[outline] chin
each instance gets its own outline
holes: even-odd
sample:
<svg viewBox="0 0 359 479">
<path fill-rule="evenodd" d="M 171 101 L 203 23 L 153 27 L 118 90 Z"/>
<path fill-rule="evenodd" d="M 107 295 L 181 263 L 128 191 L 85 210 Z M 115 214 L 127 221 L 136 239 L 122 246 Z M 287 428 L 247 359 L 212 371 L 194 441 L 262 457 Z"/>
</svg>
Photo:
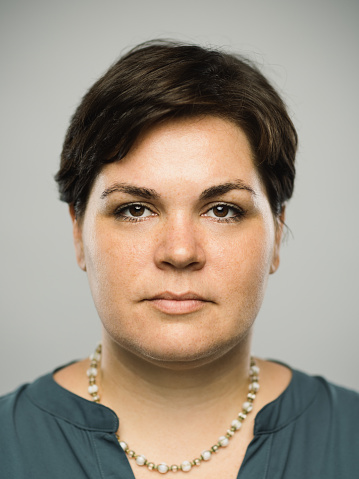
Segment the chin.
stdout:
<svg viewBox="0 0 359 479">
<path fill-rule="evenodd" d="M 119 341 L 120 345 L 128 352 L 150 363 L 164 368 L 181 370 L 190 369 L 208 364 L 224 356 L 239 345 L 244 339 L 243 337 L 235 338 L 231 337 L 229 340 L 220 342 L 216 341 L 209 342 L 202 340 L 195 339 L 184 344 L 179 344 L 178 341 L 166 341 L 164 346 L 154 348 L 152 343 L 150 348 L 147 342 L 145 346 L 138 343 L 134 343 Z M 249 336 L 246 333 L 245 337 Z"/>
</svg>

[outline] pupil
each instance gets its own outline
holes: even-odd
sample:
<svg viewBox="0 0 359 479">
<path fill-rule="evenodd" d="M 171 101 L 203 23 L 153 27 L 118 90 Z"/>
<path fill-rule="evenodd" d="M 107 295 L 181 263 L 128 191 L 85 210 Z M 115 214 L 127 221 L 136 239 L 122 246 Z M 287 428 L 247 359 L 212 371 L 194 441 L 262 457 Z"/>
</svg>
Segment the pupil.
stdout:
<svg viewBox="0 0 359 479">
<path fill-rule="evenodd" d="M 227 206 L 216 206 L 215 208 L 215 212 L 216 216 L 221 217 L 227 216 L 229 207 Z"/>
<path fill-rule="evenodd" d="M 144 211 L 144 207 L 141 205 L 134 205 L 130 206 L 129 210 L 132 216 L 142 216 Z"/>
</svg>

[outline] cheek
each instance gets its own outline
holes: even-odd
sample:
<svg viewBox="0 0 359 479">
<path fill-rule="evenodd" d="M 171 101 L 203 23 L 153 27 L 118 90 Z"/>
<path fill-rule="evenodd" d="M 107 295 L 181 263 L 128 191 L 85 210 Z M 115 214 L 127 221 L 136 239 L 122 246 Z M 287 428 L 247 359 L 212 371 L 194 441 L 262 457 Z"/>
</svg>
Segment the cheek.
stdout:
<svg viewBox="0 0 359 479">
<path fill-rule="evenodd" d="M 92 293 L 96 302 L 102 301 L 108 297 L 118 296 L 131 288 L 132 281 L 136 279 L 140 273 L 141 269 L 146 263 L 149 253 L 149 242 L 137 241 L 135 237 L 130 240 L 125 236 L 112 231 L 104 234 L 105 229 L 100 225 L 91 236 L 87 236 L 87 240 L 84 245 L 84 249 L 87 272 Z"/>
<path fill-rule="evenodd" d="M 258 240 L 258 237 L 254 237 L 238 244 L 236 248 L 231 247 L 231 258 L 225 267 L 223 266 L 215 279 L 218 286 L 223 307 L 226 309 L 226 316 L 229 322 L 235 320 L 238 328 L 242 330 L 250 327 L 257 316 L 263 301 L 268 280 L 271 261 L 271 244 Z"/>
<path fill-rule="evenodd" d="M 248 228 L 244 230 L 238 235 L 234 235 L 225 241 L 220 243 L 216 242 L 211 245 L 213 263 L 217 263 L 218 273 L 222 281 L 232 283 L 234 288 L 240 287 L 249 288 L 255 288 L 259 287 L 266 282 L 269 272 L 273 253 L 274 241 L 274 232 L 271 228 L 267 228 L 263 225 L 259 224 L 257 228 Z"/>
</svg>

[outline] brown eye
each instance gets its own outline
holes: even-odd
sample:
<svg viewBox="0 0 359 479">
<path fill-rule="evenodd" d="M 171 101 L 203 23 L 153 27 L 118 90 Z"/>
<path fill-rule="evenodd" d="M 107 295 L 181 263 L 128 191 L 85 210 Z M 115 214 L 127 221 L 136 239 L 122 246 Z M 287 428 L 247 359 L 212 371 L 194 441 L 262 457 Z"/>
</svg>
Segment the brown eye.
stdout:
<svg viewBox="0 0 359 479">
<path fill-rule="evenodd" d="M 243 209 L 237 206 L 224 203 L 220 203 L 213 206 L 202 215 L 204 216 L 215 219 L 220 222 L 232 222 L 239 221 L 246 215 Z"/>
<path fill-rule="evenodd" d="M 148 217 L 156 215 L 146 206 L 140 203 L 134 203 L 132 204 L 126 205 L 118 209 L 114 212 L 115 217 L 123 221 L 140 221 Z"/>
<path fill-rule="evenodd" d="M 218 205 L 214 207 L 213 208 L 213 212 L 215 216 L 220 217 L 224 217 L 228 215 L 230 208 L 229 206 L 225 205 Z"/>
<path fill-rule="evenodd" d="M 142 217 L 146 209 L 143 205 L 137 204 L 136 204 L 128 207 L 128 210 L 131 216 L 136 217 Z"/>
</svg>

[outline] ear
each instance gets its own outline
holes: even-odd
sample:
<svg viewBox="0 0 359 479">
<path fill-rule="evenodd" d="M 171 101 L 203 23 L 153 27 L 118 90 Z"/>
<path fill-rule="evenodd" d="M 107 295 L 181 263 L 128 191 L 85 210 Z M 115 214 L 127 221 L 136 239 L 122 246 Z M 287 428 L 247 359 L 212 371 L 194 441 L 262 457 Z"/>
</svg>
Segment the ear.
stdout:
<svg viewBox="0 0 359 479">
<path fill-rule="evenodd" d="M 272 261 L 270 269 L 270 275 L 276 272 L 279 266 L 280 262 L 280 248 L 282 240 L 283 230 L 285 222 L 285 206 L 283 206 L 280 214 L 275 220 L 275 243 L 274 245 Z"/>
<path fill-rule="evenodd" d="M 70 204 L 69 210 L 73 226 L 73 239 L 74 243 L 77 262 L 80 267 L 83 271 L 86 271 L 86 267 L 82 235 L 82 226 L 76 217 L 74 206 Z"/>
</svg>

